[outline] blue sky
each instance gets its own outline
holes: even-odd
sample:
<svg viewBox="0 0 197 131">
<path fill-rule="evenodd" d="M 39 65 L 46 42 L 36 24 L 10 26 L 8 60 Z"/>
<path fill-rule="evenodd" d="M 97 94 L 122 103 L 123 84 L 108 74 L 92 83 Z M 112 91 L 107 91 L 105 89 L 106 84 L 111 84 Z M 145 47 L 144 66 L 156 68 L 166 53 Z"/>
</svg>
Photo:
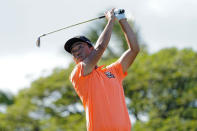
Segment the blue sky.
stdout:
<svg viewBox="0 0 197 131">
<path fill-rule="evenodd" d="M 38 36 L 44 33 L 48 32 L 76 23 L 97 17 L 101 13 L 112 7 L 121 8 L 125 9 L 127 14 L 131 15 L 140 30 L 142 37 L 146 43 L 150 52 L 155 52 L 165 47 L 190 48 L 197 50 L 197 14 L 196 16 L 197 8 L 197 1 L 193 0 L 123 0 L 119 1 L 115 0 L 85 0 L 81 1 L 75 0 L 16 0 L 0 0 L 0 14 L 1 18 L 0 31 L 0 89 L 16 93 L 21 89 L 30 86 L 31 81 L 37 79 L 38 77 L 48 75 L 56 67 L 66 68 L 71 61 L 71 57 L 63 51 L 63 45 L 67 39 L 73 36 L 82 34 L 91 26 L 96 26 L 93 22 L 77 26 L 45 37 L 41 39 L 41 48 L 36 48 L 35 43 Z M 111 44 L 114 41 L 110 41 Z"/>
</svg>

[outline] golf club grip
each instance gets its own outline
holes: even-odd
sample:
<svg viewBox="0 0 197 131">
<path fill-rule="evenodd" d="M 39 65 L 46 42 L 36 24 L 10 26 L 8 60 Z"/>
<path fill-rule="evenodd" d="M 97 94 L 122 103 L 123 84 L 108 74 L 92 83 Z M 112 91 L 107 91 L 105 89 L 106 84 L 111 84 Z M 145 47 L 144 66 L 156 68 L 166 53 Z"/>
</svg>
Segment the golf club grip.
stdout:
<svg viewBox="0 0 197 131">
<path fill-rule="evenodd" d="M 100 19 L 105 18 L 104 14 L 103 16 L 97 17 Z"/>
</svg>

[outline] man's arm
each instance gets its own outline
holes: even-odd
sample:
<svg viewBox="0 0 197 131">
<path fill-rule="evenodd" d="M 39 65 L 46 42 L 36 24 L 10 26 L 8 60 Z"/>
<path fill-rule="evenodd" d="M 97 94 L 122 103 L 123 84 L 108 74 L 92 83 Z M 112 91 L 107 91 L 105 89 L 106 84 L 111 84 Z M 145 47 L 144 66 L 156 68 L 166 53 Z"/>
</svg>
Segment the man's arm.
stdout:
<svg viewBox="0 0 197 131">
<path fill-rule="evenodd" d="M 136 36 L 134 32 L 130 26 L 126 19 L 121 19 L 119 22 L 124 33 L 129 49 L 123 53 L 121 57 L 120 57 L 118 61 L 121 63 L 123 70 L 123 72 L 126 72 L 131 65 L 135 59 L 140 50 L 139 47 Z"/>
<path fill-rule="evenodd" d="M 83 61 L 83 65 L 84 69 L 83 71 L 83 75 L 86 75 L 92 72 L 92 71 L 95 67 L 97 63 L 102 56 L 110 40 L 112 32 L 112 29 L 115 21 L 114 10 L 113 8 L 112 10 L 107 12 L 106 14 L 105 12 L 105 15 L 108 21 L 106 26 L 105 27 L 103 31 L 99 37 L 97 41 L 94 49 L 88 57 Z"/>
</svg>

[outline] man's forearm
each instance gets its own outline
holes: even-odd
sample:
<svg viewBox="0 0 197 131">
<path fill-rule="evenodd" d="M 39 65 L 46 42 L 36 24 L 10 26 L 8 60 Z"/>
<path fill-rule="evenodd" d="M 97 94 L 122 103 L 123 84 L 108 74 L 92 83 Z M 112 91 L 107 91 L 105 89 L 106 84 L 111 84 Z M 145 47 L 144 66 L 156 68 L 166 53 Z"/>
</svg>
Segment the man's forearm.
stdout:
<svg viewBox="0 0 197 131">
<path fill-rule="evenodd" d="M 120 24 L 123 31 L 129 47 L 132 51 L 139 52 L 140 48 L 139 50 L 139 45 L 138 44 L 136 35 L 130 26 L 126 19 L 122 19 L 121 21 L 120 19 Z"/>
<path fill-rule="evenodd" d="M 99 37 L 96 43 L 95 49 L 100 48 L 103 50 L 105 50 L 110 40 L 111 36 L 114 23 L 114 21 L 113 20 L 109 20 L 103 31 Z"/>
<path fill-rule="evenodd" d="M 126 19 L 123 19 L 119 21 L 122 29 L 124 33 L 125 37 L 127 41 L 127 43 L 129 47 L 129 49 L 123 53 L 121 57 L 120 57 L 118 61 L 121 63 L 123 70 L 123 72 L 126 72 L 131 65 L 135 59 L 140 49 L 139 48 L 136 36 L 134 32 L 130 26 Z"/>
</svg>

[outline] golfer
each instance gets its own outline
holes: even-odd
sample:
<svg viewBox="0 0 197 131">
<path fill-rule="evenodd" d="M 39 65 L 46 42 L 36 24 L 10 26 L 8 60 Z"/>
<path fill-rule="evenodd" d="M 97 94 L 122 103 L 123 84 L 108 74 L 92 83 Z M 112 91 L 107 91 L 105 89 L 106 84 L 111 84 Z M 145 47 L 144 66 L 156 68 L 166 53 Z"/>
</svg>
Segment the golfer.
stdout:
<svg viewBox="0 0 197 131">
<path fill-rule="evenodd" d="M 76 65 L 70 76 L 70 79 L 73 85 L 76 92 L 80 98 L 83 104 L 86 114 L 86 123 L 88 131 L 131 131 L 131 125 L 128 112 L 125 101 L 124 90 L 123 92 L 122 82 L 127 73 L 128 68 L 129 68 L 135 59 L 139 51 L 139 47 L 137 41 L 136 36 L 132 29 L 128 23 L 124 13 L 120 14 L 116 13 L 121 10 L 113 9 L 104 13 L 107 20 L 107 23 L 103 31 L 96 42 L 95 46 L 93 46 L 89 39 L 84 36 L 80 36 L 74 37 L 70 39 L 66 42 L 64 47 L 66 51 L 72 54 L 73 58 L 76 63 Z M 103 66 L 97 66 L 98 61 L 99 61 L 108 45 L 110 40 L 114 23 L 117 18 L 120 24 L 128 45 L 128 50 L 124 52 L 120 58 L 115 62 L 107 67 L 103 68 Z"/>
</svg>

